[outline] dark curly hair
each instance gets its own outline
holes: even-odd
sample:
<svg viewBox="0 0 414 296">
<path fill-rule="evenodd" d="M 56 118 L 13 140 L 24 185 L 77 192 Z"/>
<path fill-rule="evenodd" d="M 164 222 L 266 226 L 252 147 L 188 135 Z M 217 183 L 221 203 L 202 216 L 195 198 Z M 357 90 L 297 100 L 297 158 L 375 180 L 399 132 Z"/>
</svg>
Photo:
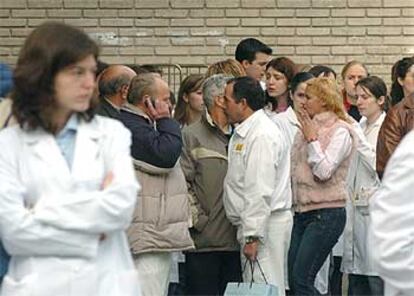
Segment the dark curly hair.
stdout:
<svg viewBox="0 0 414 296">
<path fill-rule="evenodd" d="M 392 101 L 392 105 L 394 105 L 400 102 L 404 97 L 404 91 L 402 85 L 399 83 L 398 78 L 403 79 L 405 78 L 407 73 L 414 64 L 414 57 L 406 57 L 399 60 L 393 65 L 391 72 L 392 80 L 392 82 L 390 94 Z"/>
<path fill-rule="evenodd" d="M 27 38 L 20 52 L 13 78 L 15 87 L 11 96 L 13 100 L 13 107 L 12 111 L 18 122 L 21 127 L 27 129 L 34 129 L 38 127 L 42 127 L 49 132 L 54 133 L 56 128 L 51 121 L 52 115 L 56 109 L 55 93 L 54 88 L 54 80 L 58 72 L 67 67 L 91 55 L 97 59 L 99 52 L 98 47 L 94 41 L 82 31 L 72 26 L 56 22 L 46 22 L 32 31 Z M 91 102 L 89 109 L 80 114 L 85 120 L 89 121 L 93 118 L 94 110 L 97 104 L 97 100 L 95 97 Z"/>
</svg>

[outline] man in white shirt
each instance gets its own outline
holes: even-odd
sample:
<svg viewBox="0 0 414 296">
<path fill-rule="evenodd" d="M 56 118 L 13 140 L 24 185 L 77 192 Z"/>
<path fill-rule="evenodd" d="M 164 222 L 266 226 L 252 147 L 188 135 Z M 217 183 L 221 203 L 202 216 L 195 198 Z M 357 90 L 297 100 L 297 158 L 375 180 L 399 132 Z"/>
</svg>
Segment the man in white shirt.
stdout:
<svg viewBox="0 0 414 296">
<path fill-rule="evenodd" d="M 226 113 L 231 123 L 238 124 L 230 141 L 229 148 L 228 170 L 224 185 L 224 204 L 227 216 L 232 224 L 238 227 L 238 239 L 242 247 L 242 267 L 248 259 L 254 264 L 254 282 L 265 282 L 255 259 L 259 262 L 268 283 L 276 285 L 279 289 L 279 295 L 285 295 L 285 263 L 289 246 L 292 226 L 290 172 L 288 148 L 280 131 L 267 116 L 262 109 L 265 103 L 264 94 L 258 81 L 248 77 L 239 77 L 229 81 L 225 90 Z M 243 275 L 245 282 L 250 282 L 252 274 L 249 263 Z"/>
</svg>

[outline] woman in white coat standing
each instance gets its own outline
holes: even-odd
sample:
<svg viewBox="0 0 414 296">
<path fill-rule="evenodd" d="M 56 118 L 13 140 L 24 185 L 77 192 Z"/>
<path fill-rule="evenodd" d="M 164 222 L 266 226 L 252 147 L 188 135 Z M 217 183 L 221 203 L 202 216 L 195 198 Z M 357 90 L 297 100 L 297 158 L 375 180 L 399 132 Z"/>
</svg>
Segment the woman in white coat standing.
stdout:
<svg viewBox="0 0 414 296">
<path fill-rule="evenodd" d="M 347 224 L 344 233 L 344 251 L 342 264 L 342 268 L 344 272 L 349 274 L 349 284 L 348 295 L 383 295 L 383 282 L 374 270 L 370 254 L 376 246 L 368 245 L 367 236 L 370 219 L 368 208 L 368 203 L 369 199 L 375 192 L 379 186 L 379 180 L 375 169 L 376 157 L 376 147 L 379 130 L 385 117 L 385 110 L 387 103 L 387 89 L 385 83 L 378 77 L 372 75 L 357 82 L 356 87 L 357 107 L 362 117 L 359 123 L 359 127 L 355 126 L 355 131 L 359 138 L 359 142 L 357 148 L 357 153 L 351 165 L 350 173 L 348 177 L 349 190 L 351 198 L 347 204 Z"/>
<path fill-rule="evenodd" d="M 32 31 L 23 45 L 14 74 L 13 113 L 19 124 L 5 129 L 0 134 L 0 184 L 0 235 L 6 249 L 11 256 L 9 267 L 1 288 L 0 296 L 135 296 L 140 294 L 137 278 L 129 251 L 125 230 L 130 223 L 139 187 L 135 179 L 130 154 L 130 133 L 119 122 L 93 115 L 96 65 L 98 47 L 85 33 L 68 25 L 52 22 L 44 24 Z"/>
</svg>

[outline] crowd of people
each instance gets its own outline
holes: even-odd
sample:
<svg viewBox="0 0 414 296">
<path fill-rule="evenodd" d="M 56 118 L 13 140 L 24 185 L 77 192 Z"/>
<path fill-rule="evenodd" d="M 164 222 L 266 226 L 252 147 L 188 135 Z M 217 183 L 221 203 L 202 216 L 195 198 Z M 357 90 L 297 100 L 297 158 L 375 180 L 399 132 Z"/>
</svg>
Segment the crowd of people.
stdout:
<svg viewBox="0 0 414 296">
<path fill-rule="evenodd" d="M 63 23 L 47 22 L 34 29 L 26 39 L 14 70 L 2 64 L 0 88 L 0 146 L 0 246 L 1 296 L 31 295 L 38 296 L 91 296 L 224 295 L 227 284 L 232 282 L 263 283 L 275 286 L 279 295 L 342 295 L 344 290 L 350 295 L 414 295 L 413 264 L 414 216 L 411 211 L 414 162 L 414 133 L 414 57 L 401 58 L 390 69 L 392 84 L 389 89 L 380 77 L 370 75 L 366 64 L 353 60 L 344 65 L 338 81 L 336 71 L 325 65 L 303 66 L 286 57 L 275 57 L 272 48 L 255 38 L 245 38 L 236 46 L 235 57 L 210 64 L 205 74 L 191 74 L 182 81 L 177 94 L 172 93 L 160 70 L 151 66 L 107 64 L 100 62 L 98 45 L 83 31 Z"/>
</svg>

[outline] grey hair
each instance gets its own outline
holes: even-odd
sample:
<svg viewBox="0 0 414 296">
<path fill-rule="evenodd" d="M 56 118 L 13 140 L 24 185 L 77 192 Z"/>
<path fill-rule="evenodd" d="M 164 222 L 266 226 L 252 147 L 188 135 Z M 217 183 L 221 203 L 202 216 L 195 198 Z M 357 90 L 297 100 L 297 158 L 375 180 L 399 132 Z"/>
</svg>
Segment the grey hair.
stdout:
<svg viewBox="0 0 414 296">
<path fill-rule="evenodd" d="M 224 74 L 219 74 L 208 77 L 205 81 L 202 88 L 203 98 L 204 104 L 209 111 L 214 104 L 214 98 L 217 96 L 224 95 L 224 91 L 227 83 L 233 77 L 227 76 L 222 75 Z"/>
<path fill-rule="evenodd" d="M 142 102 L 145 95 L 154 96 L 156 93 L 156 76 L 152 73 L 143 73 L 134 77 L 131 81 L 127 96 L 127 101 L 131 104 L 135 105 Z"/>
</svg>

